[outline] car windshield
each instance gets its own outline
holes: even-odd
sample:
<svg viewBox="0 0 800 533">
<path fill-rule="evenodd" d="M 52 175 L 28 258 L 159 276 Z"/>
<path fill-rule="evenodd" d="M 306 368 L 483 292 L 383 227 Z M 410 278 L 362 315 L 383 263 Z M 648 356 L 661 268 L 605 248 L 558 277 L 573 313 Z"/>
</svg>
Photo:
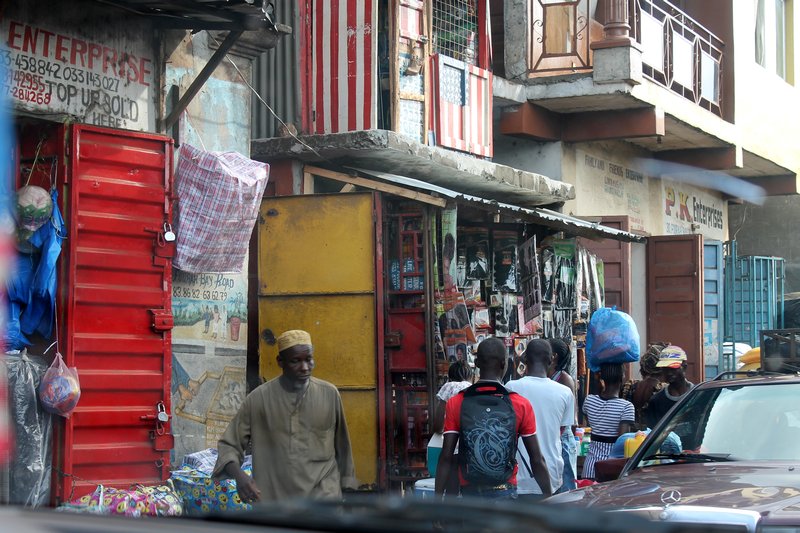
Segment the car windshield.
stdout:
<svg viewBox="0 0 800 533">
<path fill-rule="evenodd" d="M 800 405 L 796 400 L 800 392 L 800 384 L 776 383 L 750 386 L 732 384 L 728 386 L 697 391 L 671 415 L 666 424 L 644 450 L 634 468 L 685 461 L 699 462 L 724 461 L 795 461 L 800 459 Z"/>
</svg>

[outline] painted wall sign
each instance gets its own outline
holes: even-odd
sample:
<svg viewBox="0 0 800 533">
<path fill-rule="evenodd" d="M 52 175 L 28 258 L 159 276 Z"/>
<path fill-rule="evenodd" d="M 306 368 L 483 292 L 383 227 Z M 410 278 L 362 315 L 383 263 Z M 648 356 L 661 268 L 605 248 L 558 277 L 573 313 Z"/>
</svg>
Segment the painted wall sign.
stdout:
<svg viewBox="0 0 800 533">
<path fill-rule="evenodd" d="M 191 274 L 176 270 L 173 276 L 173 309 L 175 324 L 174 334 L 184 343 L 194 341 L 208 341 L 218 343 L 224 343 L 228 346 L 246 349 L 247 291 L 246 274 Z"/>
<path fill-rule="evenodd" d="M 671 234 L 702 233 L 705 237 L 720 240 L 725 240 L 727 215 L 725 203 L 722 199 L 702 189 L 689 185 L 664 179 L 662 183 L 664 230 L 665 234 Z"/>
<path fill-rule="evenodd" d="M 99 29 L 93 36 L 80 35 L 75 28 L 87 28 L 88 24 L 74 25 L 27 15 L 26 19 L 8 15 L 0 21 L 0 33 L 4 47 L 0 51 L 0 62 L 6 70 L 0 89 L 7 94 L 16 107 L 35 112 L 62 113 L 74 116 L 84 122 L 97 125 L 137 130 L 153 130 L 154 73 L 156 68 L 147 39 L 142 32 L 136 37 L 136 28 L 120 19 L 116 37 L 105 37 Z"/>
<path fill-rule="evenodd" d="M 650 184 L 651 180 L 640 172 L 618 161 L 614 161 L 580 150 L 576 150 L 576 166 L 578 213 L 583 216 L 600 216 L 626 214 L 631 216 L 631 230 L 652 231 L 649 211 Z"/>
</svg>

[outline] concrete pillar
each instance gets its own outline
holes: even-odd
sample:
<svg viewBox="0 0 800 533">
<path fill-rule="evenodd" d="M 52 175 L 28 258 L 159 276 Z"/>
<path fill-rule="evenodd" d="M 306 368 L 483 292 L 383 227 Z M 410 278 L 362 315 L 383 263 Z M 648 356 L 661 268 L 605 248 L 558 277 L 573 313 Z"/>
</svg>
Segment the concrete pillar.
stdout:
<svg viewBox="0 0 800 533">
<path fill-rule="evenodd" d="M 623 81 L 633 85 L 641 83 L 642 79 L 642 57 L 641 48 L 638 44 L 630 35 L 630 17 L 628 0 L 605 0 L 602 4 L 605 23 L 604 28 L 604 39 L 594 42 L 590 45 L 593 51 L 593 80 L 597 83 L 613 83 Z"/>
<path fill-rule="evenodd" d="M 531 37 L 531 21 L 530 0 L 504 0 L 504 54 L 505 76 L 508 80 L 519 79 L 526 79 L 529 71 L 530 41 Z"/>
</svg>

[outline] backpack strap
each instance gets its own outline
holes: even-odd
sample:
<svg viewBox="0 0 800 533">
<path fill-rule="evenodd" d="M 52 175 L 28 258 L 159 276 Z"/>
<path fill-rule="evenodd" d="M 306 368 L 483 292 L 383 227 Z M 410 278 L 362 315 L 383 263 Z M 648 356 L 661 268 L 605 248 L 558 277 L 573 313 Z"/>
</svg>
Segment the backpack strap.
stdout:
<svg viewBox="0 0 800 533">
<path fill-rule="evenodd" d="M 509 396 L 513 393 L 507 390 L 500 382 L 491 381 L 479 382 L 463 390 L 462 393 L 466 397 L 484 395 L 500 395 Z"/>
<path fill-rule="evenodd" d="M 517 450 L 517 454 L 525 467 L 531 478 L 534 478 L 531 466 L 528 463 L 525 459 L 524 456 L 519 448 Z"/>
</svg>

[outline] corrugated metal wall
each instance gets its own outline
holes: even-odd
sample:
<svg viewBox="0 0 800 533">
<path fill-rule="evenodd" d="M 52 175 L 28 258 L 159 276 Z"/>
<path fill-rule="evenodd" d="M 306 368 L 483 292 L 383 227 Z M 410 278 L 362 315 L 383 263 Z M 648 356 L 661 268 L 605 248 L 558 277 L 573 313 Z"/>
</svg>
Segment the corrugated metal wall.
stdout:
<svg viewBox="0 0 800 533">
<path fill-rule="evenodd" d="M 292 26 L 293 33 L 280 39 L 276 47 L 262 54 L 253 64 L 253 86 L 279 117 L 288 124 L 292 123 L 300 132 L 300 72 L 298 60 L 299 54 L 299 33 L 304 27 L 299 21 L 297 0 L 274 0 L 276 22 Z M 253 95 L 252 112 L 252 139 L 276 137 L 280 123 L 266 107 Z"/>
</svg>

